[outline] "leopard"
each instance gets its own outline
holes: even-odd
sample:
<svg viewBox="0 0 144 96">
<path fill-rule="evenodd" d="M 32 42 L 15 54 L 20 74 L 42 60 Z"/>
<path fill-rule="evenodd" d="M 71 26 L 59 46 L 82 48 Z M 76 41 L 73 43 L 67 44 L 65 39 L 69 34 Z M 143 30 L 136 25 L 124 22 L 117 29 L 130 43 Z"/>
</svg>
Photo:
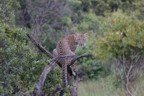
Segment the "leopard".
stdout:
<svg viewBox="0 0 144 96">
<path fill-rule="evenodd" d="M 78 47 L 79 46 L 83 46 L 87 40 L 87 38 L 88 34 L 86 33 L 76 33 L 72 34 L 65 36 L 59 40 L 57 44 L 55 49 L 53 51 L 53 55 L 54 57 L 65 56 L 69 55 L 74 56 L 76 56 L 76 53 L 75 52 Z M 59 60 L 60 63 L 62 67 L 62 75 L 63 87 L 66 87 L 68 84 L 67 73 L 68 75 L 67 70 L 68 64 L 69 64 L 72 59 L 73 58 L 63 58 Z"/>
</svg>

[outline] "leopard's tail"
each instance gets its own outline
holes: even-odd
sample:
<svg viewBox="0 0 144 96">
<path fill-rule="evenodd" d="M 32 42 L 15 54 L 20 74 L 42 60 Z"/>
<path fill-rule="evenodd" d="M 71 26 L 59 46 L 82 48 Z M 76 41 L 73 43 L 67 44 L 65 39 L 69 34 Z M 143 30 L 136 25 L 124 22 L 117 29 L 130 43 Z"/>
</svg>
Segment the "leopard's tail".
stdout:
<svg viewBox="0 0 144 96">
<path fill-rule="evenodd" d="M 62 75 L 63 85 L 64 89 L 67 85 L 68 86 L 67 71 L 67 64 L 63 64 L 62 67 Z"/>
</svg>

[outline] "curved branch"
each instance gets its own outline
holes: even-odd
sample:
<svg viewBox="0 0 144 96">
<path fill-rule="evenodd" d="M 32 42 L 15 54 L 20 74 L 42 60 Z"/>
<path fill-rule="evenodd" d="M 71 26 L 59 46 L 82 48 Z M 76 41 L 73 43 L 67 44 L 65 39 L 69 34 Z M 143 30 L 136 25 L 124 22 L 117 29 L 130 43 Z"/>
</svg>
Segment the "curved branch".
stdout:
<svg viewBox="0 0 144 96">
<path fill-rule="evenodd" d="M 66 55 L 64 56 L 56 57 L 51 60 L 46 66 L 40 76 L 40 77 L 36 83 L 34 89 L 34 93 L 33 91 L 34 96 L 41 96 L 42 92 L 42 88 L 44 84 L 44 82 L 48 73 L 50 72 L 52 68 L 56 63 L 57 60 L 63 58 L 67 58 L 65 59 L 70 58 L 72 58 L 76 55 Z"/>
<path fill-rule="evenodd" d="M 69 65 L 69 66 L 73 65 L 76 61 L 84 57 L 92 57 L 92 55 L 88 53 L 85 53 L 81 55 L 76 57 L 76 58 L 73 59 Z"/>
<path fill-rule="evenodd" d="M 56 63 L 55 62 L 57 61 L 54 61 L 58 58 L 55 58 L 51 60 L 51 62 L 46 65 L 38 80 L 35 85 L 33 93 L 34 96 L 41 96 L 42 92 L 42 88 L 47 75 L 51 70 L 52 69 L 52 65 L 53 67 Z"/>
</svg>

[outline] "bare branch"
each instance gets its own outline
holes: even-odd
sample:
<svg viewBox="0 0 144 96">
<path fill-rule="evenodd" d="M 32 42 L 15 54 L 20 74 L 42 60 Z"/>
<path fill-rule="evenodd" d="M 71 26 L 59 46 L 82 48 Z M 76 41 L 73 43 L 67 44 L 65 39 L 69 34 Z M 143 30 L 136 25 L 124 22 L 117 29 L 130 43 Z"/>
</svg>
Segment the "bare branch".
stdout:
<svg viewBox="0 0 144 96">
<path fill-rule="evenodd" d="M 74 61 L 76 61 L 84 57 L 92 57 L 92 54 L 85 53 L 73 59 L 69 65 L 70 66 L 76 62 Z"/>
<path fill-rule="evenodd" d="M 128 93 L 128 96 L 132 96 L 132 92 L 130 88 L 130 78 L 131 80 L 130 75 L 133 68 L 133 66 L 132 64 L 127 72 L 126 77 L 126 89 Z"/>
<path fill-rule="evenodd" d="M 33 91 L 34 96 L 41 96 L 42 92 L 42 88 L 47 75 L 51 70 L 52 66 L 54 66 L 57 58 L 53 58 L 55 59 L 52 59 L 50 63 L 48 63 L 41 74 L 40 78 L 39 79 L 36 83 L 34 89 L 34 93 Z"/>
<path fill-rule="evenodd" d="M 32 42 L 36 47 L 39 47 L 37 48 L 48 56 L 48 57 L 53 58 L 53 55 L 48 51 L 40 44 L 36 42 L 36 40 L 32 38 L 28 33 L 27 35 Z"/>
<path fill-rule="evenodd" d="M 38 81 L 36 82 L 33 94 L 35 95 L 33 96 L 41 96 L 39 95 L 43 92 L 41 90 L 42 88 L 47 75 L 51 70 L 54 65 L 55 65 L 57 60 L 63 58 L 67 59 L 70 58 L 74 57 L 76 55 L 66 55 L 64 56 L 56 57 L 51 60 L 46 66 L 43 71 Z"/>
</svg>

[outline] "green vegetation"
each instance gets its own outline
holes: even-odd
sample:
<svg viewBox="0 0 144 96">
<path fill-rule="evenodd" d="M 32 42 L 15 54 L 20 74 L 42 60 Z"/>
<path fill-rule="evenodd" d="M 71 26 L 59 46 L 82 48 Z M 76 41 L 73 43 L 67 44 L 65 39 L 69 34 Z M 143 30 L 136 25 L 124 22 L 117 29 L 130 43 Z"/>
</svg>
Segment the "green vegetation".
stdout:
<svg viewBox="0 0 144 96">
<path fill-rule="evenodd" d="M 104 34 L 103 32 L 102 36 L 97 37 L 98 39 L 96 41 L 96 49 L 97 49 L 95 53 L 93 54 L 95 54 L 99 57 L 107 58 L 109 55 L 110 54 L 113 56 L 111 57 L 120 58 L 120 56 L 125 55 L 126 59 L 127 58 L 131 56 L 137 55 L 141 55 L 143 54 L 144 46 L 144 30 L 143 32 L 144 26 L 144 22 L 142 22 L 134 17 L 130 17 L 127 15 L 123 13 L 118 11 L 119 12 L 116 12 L 106 18 L 105 17 L 105 22 L 102 23 L 104 24 L 100 26 L 104 29 L 100 30 L 101 32 L 104 31 Z"/>
<path fill-rule="evenodd" d="M 85 81 L 79 83 L 79 96 L 143 96 L 144 83 L 143 81 L 144 77 L 143 73 L 144 73 L 144 17 L 144 0 L 0 0 L 0 95 L 5 96 L 11 96 L 13 93 L 17 96 L 22 96 L 30 93 L 33 91 L 34 85 L 41 73 L 45 65 L 49 62 L 50 58 L 49 58 L 40 52 L 36 49 L 34 47 L 26 35 L 28 33 L 30 34 L 47 49 L 51 52 L 54 49 L 57 42 L 62 36 L 76 32 L 86 32 L 89 34 L 88 39 L 85 46 L 78 49 L 76 53 L 79 55 L 83 53 L 90 53 L 95 56 L 91 58 L 84 58 L 77 62 L 79 69 L 78 73 L 80 78 Z M 43 91 L 46 96 L 49 96 L 52 91 L 56 85 L 61 83 L 61 71 L 59 67 L 55 66 L 52 71 L 47 77 L 46 81 L 44 85 Z"/>
<path fill-rule="evenodd" d="M 22 28 L 18 28 L 15 26 L 10 26 L 6 24 L 1 23 L 0 26 L 0 42 L 1 46 L 0 51 L 1 56 L 0 57 L 0 65 L 1 67 L 0 72 L 1 70 L 0 79 L 1 83 L 0 84 L 0 93 L 3 93 L 0 95 L 9 95 L 16 91 L 17 92 L 18 92 L 17 95 L 21 95 L 23 91 L 24 92 L 31 92 L 33 89 L 34 84 L 39 77 L 40 74 L 44 66 L 47 64 L 48 60 L 45 55 L 35 53 L 30 47 L 28 43 L 28 39 L 26 36 L 26 34 L 28 30 Z M 59 73 L 57 68 L 54 68 L 56 69 L 52 71 L 51 75 L 47 77 L 47 81 L 45 85 L 49 90 L 52 90 L 53 87 L 60 81 L 54 78 L 58 77 L 56 78 L 60 77 L 60 73 Z M 19 92 L 17 91 L 21 90 L 21 92 Z M 56 80 L 53 80 L 54 79 Z"/>
</svg>

